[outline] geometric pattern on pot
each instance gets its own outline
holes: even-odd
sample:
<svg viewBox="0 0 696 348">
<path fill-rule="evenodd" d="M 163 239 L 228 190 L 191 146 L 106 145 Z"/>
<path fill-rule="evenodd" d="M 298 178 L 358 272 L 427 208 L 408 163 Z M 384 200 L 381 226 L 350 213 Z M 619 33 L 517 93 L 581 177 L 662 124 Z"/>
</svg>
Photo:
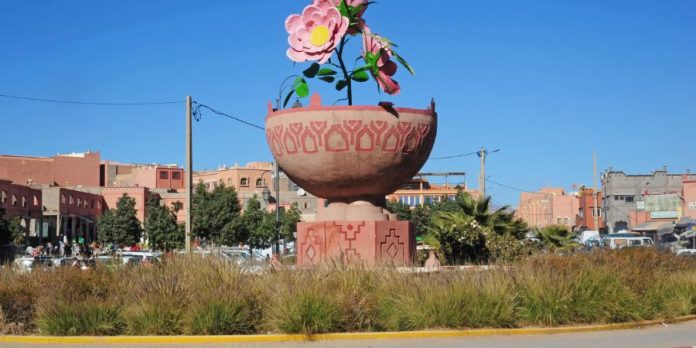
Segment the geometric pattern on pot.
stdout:
<svg viewBox="0 0 696 348">
<path fill-rule="evenodd" d="M 366 122 L 356 119 L 348 119 L 338 122 L 329 124 L 325 121 L 314 121 L 294 122 L 287 125 L 276 125 L 271 128 L 266 129 L 266 138 L 275 157 L 279 157 L 301 153 L 306 154 L 312 154 L 322 152 L 346 152 L 350 151 L 365 152 L 399 152 L 410 153 L 418 149 L 430 129 L 430 123 L 426 123 L 403 121 L 389 123 L 383 120 L 373 120 Z"/>
</svg>

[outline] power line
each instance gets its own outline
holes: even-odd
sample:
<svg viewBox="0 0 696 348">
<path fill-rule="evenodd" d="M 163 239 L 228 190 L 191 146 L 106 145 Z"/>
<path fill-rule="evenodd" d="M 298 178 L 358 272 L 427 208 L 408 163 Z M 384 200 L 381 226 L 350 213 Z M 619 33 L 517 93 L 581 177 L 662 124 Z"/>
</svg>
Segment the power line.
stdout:
<svg viewBox="0 0 696 348">
<path fill-rule="evenodd" d="M 69 104 L 86 105 L 109 106 L 137 106 L 156 105 L 177 104 L 184 103 L 184 100 L 172 101 L 144 102 L 90 102 L 84 101 L 64 100 L 58 99 L 40 98 L 28 97 L 12 95 L 0 94 L 0 97 L 10 99 L 43 102 L 50 103 Z"/>
<path fill-rule="evenodd" d="M 535 194 L 539 194 L 551 196 L 555 196 L 553 194 L 540 192 L 536 192 L 523 189 L 504 184 L 500 183 L 487 179 L 485 179 L 485 181 L 502 187 L 522 192 Z"/>
<path fill-rule="evenodd" d="M 201 119 L 202 115 L 200 108 L 204 108 L 218 115 L 223 116 L 244 124 L 260 130 L 265 131 L 264 127 L 257 125 L 241 119 L 228 114 L 217 110 L 211 107 L 201 103 L 194 101 L 195 107 L 193 111 L 193 115 L 196 119 L 198 121 Z"/>
<path fill-rule="evenodd" d="M 460 154 L 448 156 L 436 157 L 430 157 L 429 160 L 440 160 L 445 159 L 458 158 L 467 156 L 474 155 L 479 153 L 479 151 L 475 151 L 470 153 Z"/>
</svg>

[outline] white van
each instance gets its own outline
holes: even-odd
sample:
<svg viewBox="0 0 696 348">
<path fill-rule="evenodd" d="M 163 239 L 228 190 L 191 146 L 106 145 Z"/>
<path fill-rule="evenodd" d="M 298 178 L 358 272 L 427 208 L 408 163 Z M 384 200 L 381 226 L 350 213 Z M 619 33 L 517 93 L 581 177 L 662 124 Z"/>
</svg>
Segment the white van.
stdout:
<svg viewBox="0 0 696 348">
<path fill-rule="evenodd" d="M 603 246 L 608 248 L 615 249 L 621 249 L 627 247 L 647 247 L 654 246 L 654 243 L 651 237 L 637 236 L 627 236 L 623 235 L 619 236 L 610 236 L 612 235 L 602 238 Z"/>
</svg>

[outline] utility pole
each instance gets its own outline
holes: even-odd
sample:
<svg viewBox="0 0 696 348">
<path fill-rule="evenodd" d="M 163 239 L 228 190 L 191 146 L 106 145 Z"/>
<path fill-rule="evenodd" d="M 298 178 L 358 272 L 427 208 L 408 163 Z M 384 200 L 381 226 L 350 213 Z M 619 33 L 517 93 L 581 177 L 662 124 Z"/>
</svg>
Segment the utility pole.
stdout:
<svg viewBox="0 0 696 348">
<path fill-rule="evenodd" d="M 185 238 L 185 248 L 187 254 L 191 254 L 191 244 L 192 202 L 192 181 L 193 177 L 192 164 L 192 100 L 191 96 L 187 96 L 186 99 L 186 178 L 185 182 L 186 198 L 186 205 Z"/>
<path fill-rule="evenodd" d="M 479 179 L 479 189 L 481 192 L 481 197 L 484 198 L 486 197 L 486 189 L 485 184 L 486 180 L 485 171 L 485 164 L 486 158 L 489 153 L 494 153 L 500 151 L 500 149 L 489 151 L 482 146 L 480 151 L 477 152 L 477 154 L 480 158 L 480 163 L 481 167 Z"/>
<path fill-rule="evenodd" d="M 598 198 L 597 175 L 596 151 L 597 150 L 593 150 L 593 171 L 594 191 L 593 195 L 594 205 L 593 218 L 594 228 L 599 232 L 599 212 L 601 211 L 598 206 Z"/>
<path fill-rule="evenodd" d="M 479 188 L 481 192 L 481 197 L 485 199 L 486 195 L 485 178 L 485 160 L 487 153 L 483 146 L 479 152 L 478 151 L 478 155 L 480 158 L 480 168 L 479 184 Z"/>
<path fill-rule="evenodd" d="M 275 193 L 276 203 L 276 209 L 275 216 L 276 220 L 275 229 L 275 251 L 276 255 L 280 256 L 280 250 L 279 243 L 280 233 L 279 234 L 280 227 L 280 188 L 279 165 L 277 159 L 275 165 L 275 174 L 274 183 L 276 194 Z"/>
</svg>

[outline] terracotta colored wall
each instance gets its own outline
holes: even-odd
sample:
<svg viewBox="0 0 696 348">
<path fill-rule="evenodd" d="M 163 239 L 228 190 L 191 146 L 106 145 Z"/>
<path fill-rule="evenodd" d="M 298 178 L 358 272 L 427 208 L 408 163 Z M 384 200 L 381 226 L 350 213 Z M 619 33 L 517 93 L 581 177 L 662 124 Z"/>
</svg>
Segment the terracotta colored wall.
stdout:
<svg viewBox="0 0 696 348">
<path fill-rule="evenodd" d="M 180 168 L 157 167 L 155 171 L 156 172 L 150 175 L 154 179 L 155 183 L 153 186 L 146 186 L 148 187 L 152 187 L 170 189 L 179 189 L 184 188 L 184 170 Z"/>
<path fill-rule="evenodd" d="M 95 219 L 100 216 L 104 205 L 104 202 L 101 195 L 64 188 L 60 188 L 59 193 L 59 206 L 60 213 L 65 215 L 72 214 L 80 216 L 87 216 Z"/>
<path fill-rule="evenodd" d="M 110 187 L 102 189 L 102 194 L 104 201 L 105 209 L 115 209 L 117 205 L 117 202 L 125 193 L 130 197 L 135 199 L 135 208 L 137 211 L 136 215 L 141 222 L 144 222 L 145 218 L 145 206 L 150 193 L 148 189 L 143 187 Z"/>
<path fill-rule="evenodd" d="M 0 156 L 0 178 L 9 180 L 17 184 L 26 185 L 29 179 L 33 184 L 44 184 L 48 185 L 57 184 L 61 186 L 88 186 L 95 187 L 99 186 L 100 170 L 100 156 L 98 151 L 94 153 L 85 153 L 84 156 L 78 157 L 60 155 L 48 158 L 19 156 Z"/>
<path fill-rule="evenodd" d="M 576 227 L 580 227 L 584 226 L 591 230 L 597 230 L 597 228 L 594 224 L 594 219 L 592 212 L 594 206 L 593 189 L 585 189 L 580 192 L 579 201 L 579 206 L 577 215 L 576 220 Z M 604 221 L 604 217 L 599 215 L 598 219 L 599 223 L 599 228 L 602 229 L 606 227 Z M 603 193 L 599 192 L 597 198 L 599 207 L 602 208 L 602 194 Z M 579 213 L 581 208 L 583 212 L 583 217 Z"/>
<path fill-rule="evenodd" d="M 521 219 L 531 226 L 541 227 L 550 225 L 552 220 L 552 205 L 551 196 L 545 194 L 539 193 L 522 192 L 520 195 L 520 202 L 515 213 L 516 217 Z"/>
<path fill-rule="evenodd" d="M 683 184 L 683 191 L 682 195 L 683 199 L 683 215 L 691 218 L 696 220 L 696 180 L 685 180 Z"/>
<path fill-rule="evenodd" d="M 252 193 L 267 185 L 271 190 L 273 185 L 272 178 L 272 171 L 268 169 L 238 168 L 231 168 L 213 172 L 195 173 L 193 180 L 195 185 L 202 180 L 212 191 L 213 185 L 221 181 L 227 186 L 233 186 L 238 193 Z M 246 178 L 246 185 L 242 186 L 242 178 Z M 256 185 L 258 179 L 262 179 L 260 185 Z"/>
<path fill-rule="evenodd" d="M 186 200 L 182 192 L 182 197 L 162 197 L 162 201 L 164 205 L 165 205 L 171 209 L 173 209 L 175 203 L 180 202 L 180 208 L 176 215 L 178 223 L 185 223 L 186 219 L 186 212 L 188 208 L 186 202 Z"/>
<path fill-rule="evenodd" d="M 564 225 L 571 228 L 576 224 L 576 216 L 578 212 L 579 202 L 577 197 L 573 195 L 566 195 L 562 188 L 544 188 L 537 192 L 522 192 L 520 195 L 520 202 L 515 215 L 531 226 L 542 227 L 550 225 Z"/>
<path fill-rule="evenodd" d="M 34 189 L 26 186 L 12 184 L 10 181 L 0 180 L 0 207 L 5 208 L 5 218 L 7 219 L 15 216 L 30 217 L 40 217 L 42 214 L 42 195 L 41 190 Z"/>
</svg>

